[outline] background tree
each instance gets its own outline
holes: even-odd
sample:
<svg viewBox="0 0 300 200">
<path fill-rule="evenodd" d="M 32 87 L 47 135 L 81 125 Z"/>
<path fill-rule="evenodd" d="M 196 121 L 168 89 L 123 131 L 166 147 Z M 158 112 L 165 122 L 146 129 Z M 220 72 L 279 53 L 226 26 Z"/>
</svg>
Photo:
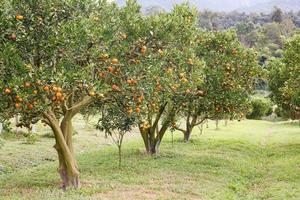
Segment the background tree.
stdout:
<svg viewBox="0 0 300 200">
<path fill-rule="evenodd" d="M 196 95 L 186 101 L 187 106 L 182 115 L 185 117 L 185 128 L 175 125 L 175 128 L 183 132 L 185 141 L 189 141 L 193 128 L 208 119 L 220 120 L 221 119 L 232 119 L 240 116 L 246 112 L 248 104 L 248 99 L 253 89 L 255 78 L 258 74 L 258 68 L 256 58 L 256 54 L 251 50 L 244 48 L 240 43 L 235 32 L 230 31 L 228 32 L 217 32 L 199 33 L 196 50 L 198 58 L 203 60 L 205 64 L 203 71 L 204 80 L 202 85 L 198 85 Z"/>
<path fill-rule="evenodd" d="M 300 77 L 299 69 L 300 63 L 300 58 L 299 54 L 300 48 L 300 36 L 296 35 L 286 41 L 284 49 L 284 56 L 282 59 L 272 60 L 269 64 L 269 87 L 272 92 L 271 96 L 274 101 L 280 107 L 284 109 L 286 114 L 288 113 L 290 118 L 295 119 L 299 119 L 300 117 L 300 82 L 299 83 Z"/>
<path fill-rule="evenodd" d="M 283 20 L 283 12 L 280 8 L 276 7 L 275 7 L 272 13 L 271 17 L 272 21 L 279 23 L 281 23 Z"/>
</svg>

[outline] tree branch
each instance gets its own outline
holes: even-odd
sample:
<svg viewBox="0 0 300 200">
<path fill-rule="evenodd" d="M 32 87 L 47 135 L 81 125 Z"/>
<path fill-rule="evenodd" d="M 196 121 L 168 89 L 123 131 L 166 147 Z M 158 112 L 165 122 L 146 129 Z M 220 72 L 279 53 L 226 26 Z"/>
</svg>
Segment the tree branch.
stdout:
<svg viewBox="0 0 300 200">
<path fill-rule="evenodd" d="M 87 106 L 93 102 L 94 100 L 95 99 L 89 96 L 87 96 L 83 98 L 84 99 L 73 106 L 74 107 L 69 108 L 69 110 L 72 114 L 73 115 L 78 114 L 76 113 L 80 112 L 81 109 Z"/>
</svg>

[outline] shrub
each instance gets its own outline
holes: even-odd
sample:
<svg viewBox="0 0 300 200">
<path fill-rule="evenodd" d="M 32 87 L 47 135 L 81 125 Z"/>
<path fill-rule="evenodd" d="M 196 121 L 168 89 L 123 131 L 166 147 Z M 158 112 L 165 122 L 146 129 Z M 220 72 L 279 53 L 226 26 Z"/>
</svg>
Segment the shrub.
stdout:
<svg viewBox="0 0 300 200">
<path fill-rule="evenodd" d="M 247 116 L 247 119 L 261 119 L 263 117 L 268 115 L 272 113 L 270 110 L 272 109 L 272 105 L 270 101 L 268 99 L 260 98 L 256 98 L 251 100 L 251 109 Z"/>
</svg>

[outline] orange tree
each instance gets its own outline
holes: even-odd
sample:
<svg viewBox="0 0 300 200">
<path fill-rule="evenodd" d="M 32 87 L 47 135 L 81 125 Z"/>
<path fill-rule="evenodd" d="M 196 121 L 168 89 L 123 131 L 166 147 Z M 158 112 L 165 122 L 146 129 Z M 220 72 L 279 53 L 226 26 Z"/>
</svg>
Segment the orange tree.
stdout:
<svg viewBox="0 0 300 200">
<path fill-rule="evenodd" d="M 195 18 L 196 12 L 192 10 L 186 5 L 176 6 L 171 13 L 163 13 L 158 15 L 147 17 L 140 14 L 138 5 L 133 2 L 129 2 L 120 16 L 124 20 L 119 28 L 119 32 L 113 40 L 106 44 L 107 48 L 103 48 L 101 65 L 102 69 L 98 71 L 98 75 L 102 78 L 105 83 L 111 85 L 113 92 L 109 93 L 109 98 L 114 100 L 119 103 L 112 105 L 115 109 L 108 109 L 114 112 L 117 108 L 135 119 L 134 125 L 138 127 L 144 142 L 146 150 L 149 154 L 155 154 L 167 130 L 172 124 L 176 116 L 184 105 L 186 98 L 197 90 L 197 85 L 202 85 L 202 72 L 201 67 L 203 64 L 196 56 L 194 51 L 197 31 Z"/>
<path fill-rule="evenodd" d="M 1 91 L 1 115 L 7 119 L 17 114 L 21 116 L 21 126 L 26 126 L 41 121 L 50 127 L 53 131 L 56 143 L 54 147 L 57 151 L 59 159 L 59 166 L 58 171 L 62 180 L 62 185 L 64 189 L 71 184 L 75 187 L 79 187 L 79 170 L 74 155 L 72 140 L 73 131 L 72 118 L 93 103 L 97 99 L 101 100 L 108 89 L 95 74 L 99 55 L 95 58 L 96 52 L 100 51 L 102 41 L 109 37 L 111 19 L 115 16 L 111 11 L 116 6 L 104 3 L 96 4 L 88 0 L 81 1 L 77 0 L 72 1 L 58 0 L 48 1 L 44 0 L 38 1 L 7 0 L 1 7 L 0 28 L 0 60 L 1 78 L 0 83 Z M 102 23 L 106 26 L 101 26 L 102 30 L 98 31 L 99 18 L 96 13 L 101 8 Z"/>
<path fill-rule="evenodd" d="M 185 119 L 185 129 L 178 123 L 173 125 L 173 128 L 182 131 L 184 134 L 184 140 L 189 141 L 193 128 L 202 123 L 207 119 L 230 119 L 243 117 L 243 115 L 248 111 L 249 101 L 248 99 L 253 89 L 255 79 L 258 74 L 259 70 L 256 59 L 257 57 L 253 51 L 242 46 L 239 41 L 234 31 L 229 31 L 225 32 L 201 32 L 197 38 L 197 42 L 196 53 L 197 57 L 205 62 L 205 66 L 203 70 L 203 83 L 194 94 L 191 98 L 187 99 L 186 106 L 182 111 L 182 115 Z"/>
<path fill-rule="evenodd" d="M 295 35 L 295 36 L 287 40 L 284 47 L 284 55 L 282 59 L 272 60 L 269 64 L 269 87 L 272 93 L 271 96 L 275 103 L 276 102 L 278 106 L 282 108 L 285 115 L 293 119 L 300 119 L 300 35 Z"/>
</svg>

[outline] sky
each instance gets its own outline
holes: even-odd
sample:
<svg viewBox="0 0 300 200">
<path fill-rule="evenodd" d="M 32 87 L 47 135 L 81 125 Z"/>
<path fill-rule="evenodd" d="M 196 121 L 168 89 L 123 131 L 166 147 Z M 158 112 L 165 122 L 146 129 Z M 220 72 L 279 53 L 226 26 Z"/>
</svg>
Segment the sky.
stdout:
<svg viewBox="0 0 300 200">
<path fill-rule="evenodd" d="M 220 11 L 231 11 L 240 8 L 242 8 L 258 4 L 267 2 L 272 0 L 188 0 L 191 4 L 196 6 L 201 9 L 208 9 Z M 174 4 L 183 2 L 186 0 L 138 0 L 139 3 L 143 5 L 143 7 L 148 7 L 152 5 L 158 5 L 165 9 L 165 10 L 169 10 L 172 6 Z M 121 5 L 125 4 L 126 0 L 114 0 L 117 2 Z"/>
</svg>

